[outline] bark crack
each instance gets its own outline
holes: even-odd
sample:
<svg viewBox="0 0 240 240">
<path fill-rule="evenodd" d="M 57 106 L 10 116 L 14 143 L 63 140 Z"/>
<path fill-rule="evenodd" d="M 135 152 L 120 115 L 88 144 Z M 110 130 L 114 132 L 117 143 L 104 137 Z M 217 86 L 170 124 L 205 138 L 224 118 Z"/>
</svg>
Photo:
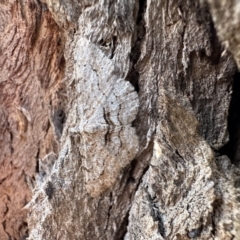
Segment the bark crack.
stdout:
<svg viewBox="0 0 240 240">
<path fill-rule="evenodd" d="M 157 207 L 156 199 L 157 201 L 156 196 L 154 197 L 151 196 L 147 189 L 146 190 L 148 196 L 149 204 L 150 202 L 151 211 L 150 213 L 153 219 L 153 220 L 158 222 L 158 230 L 161 236 L 164 238 L 166 237 L 166 231 L 164 226 L 162 213 L 160 211 L 158 205 Z"/>
<path fill-rule="evenodd" d="M 132 66 L 127 75 L 126 79 L 134 86 L 135 90 L 135 91 L 139 92 L 139 87 L 138 82 L 140 74 L 137 70 L 137 69 L 136 65 L 141 55 L 141 51 L 142 41 L 144 40 L 146 33 L 145 21 L 144 16 L 146 11 L 146 7 L 147 1 L 145 0 L 139 0 L 138 5 L 139 8 L 136 23 L 136 39 L 135 39 L 132 47 L 130 56 L 131 66 Z"/>
<path fill-rule="evenodd" d="M 108 207 L 107 218 L 107 222 L 105 228 L 104 232 L 105 231 L 106 232 L 109 225 L 108 222 L 109 224 L 109 220 L 111 216 L 111 214 L 110 213 L 113 206 L 113 199 L 112 192 L 110 192 L 109 200 L 110 202 L 110 206 Z"/>
<path fill-rule="evenodd" d="M 233 78 L 232 94 L 229 108 L 228 119 L 228 124 L 229 140 L 219 151 L 220 155 L 227 155 L 231 161 L 235 166 L 240 167 L 240 138 L 239 140 L 240 132 L 240 72 L 236 72 Z"/>
<path fill-rule="evenodd" d="M 5 219 L 2 223 L 3 228 L 5 233 L 7 234 L 8 238 L 8 239 L 12 239 L 10 234 L 7 232 L 6 227 L 6 221 Z"/>
</svg>

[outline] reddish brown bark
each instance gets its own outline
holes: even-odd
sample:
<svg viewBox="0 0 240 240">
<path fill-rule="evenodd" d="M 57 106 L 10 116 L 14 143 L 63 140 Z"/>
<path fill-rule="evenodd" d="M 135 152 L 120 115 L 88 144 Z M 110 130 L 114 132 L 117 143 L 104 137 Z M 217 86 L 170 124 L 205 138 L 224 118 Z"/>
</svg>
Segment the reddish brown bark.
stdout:
<svg viewBox="0 0 240 240">
<path fill-rule="evenodd" d="M 36 0 L 18 1 L 13 0 L 9 1 L 0 1 L 0 87 L 1 91 L 0 100 L 0 149 L 1 149 L 0 160 L 0 239 L 20 239 L 27 235 L 26 211 L 22 209 L 30 199 L 31 195 L 30 190 L 27 184 L 27 179 L 31 180 L 34 176 L 37 166 L 37 160 L 52 152 L 58 153 L 58 143 L 62 128 L 62 124 L 64 119 L 63 102 L 60 98 L 63 98 L 63 87 L 60 81 L 62 78 L 65 62 L 62 51 L 62 44 L 63 40 L 58 27 L 52 18 L 47 8 Z"/>
</svg>

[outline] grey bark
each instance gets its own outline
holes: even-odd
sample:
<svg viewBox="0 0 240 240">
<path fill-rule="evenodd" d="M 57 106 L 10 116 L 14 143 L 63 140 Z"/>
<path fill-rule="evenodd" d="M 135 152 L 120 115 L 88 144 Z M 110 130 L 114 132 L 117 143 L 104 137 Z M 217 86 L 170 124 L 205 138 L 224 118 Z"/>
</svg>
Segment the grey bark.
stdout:
<svg viewBox="0 0 240 240">
<path fill-rule="evenodd" d="M 210 12 L 211 11 L 220 39 L 228 39 L 231 54 L 235 46 L 230 39 L 221 32 L 222 26 L 217 8 L 213 2 L 169 0 L 105 1 L 46 0 L 39 3 L 40 11 L 47 12 L 54 21 L 57 36 L 61 41 L 60 48 L 64 53 L 64 64 L 58 64 L 59 78 L 67 93 L 59 97 L 64 103 L 61 109 L 66 117 L 63 132 L 59 128 L 59 114 L 51 114 L 51 125 L 55 133 L 55 140 L 59 146 L 59 152 L 49 150 L 41 162 L 39 172 L 36 173 L 32 199 L 25 208 L 28 212 L 29 239 L 127 239 L 240 239 L 240 206 L 239 177 L 240 171 L 232 162 L 237 165 L 237 158 L 229 159 L 230 153 L 225 150 L 229 141 L 229 109 L 232 93 L 233 77 L 237 70 L 235 63 L 231 55 L 219 41 Z M 50 79 L 54 79 L 54 71 L 50 71 Z M 225 25 L 231 27 L 231 22 L 227 19 Z M 237 56 L 233 54 L 234 58 L 238 64 Z"/>
</svg>

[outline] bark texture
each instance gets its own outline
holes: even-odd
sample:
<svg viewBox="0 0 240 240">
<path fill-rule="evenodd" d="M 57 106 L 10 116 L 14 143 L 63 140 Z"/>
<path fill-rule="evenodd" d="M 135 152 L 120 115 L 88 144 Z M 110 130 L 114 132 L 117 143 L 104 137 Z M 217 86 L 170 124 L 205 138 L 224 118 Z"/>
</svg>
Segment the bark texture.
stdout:
<svg viewBox="0 0 240 240">
<path fill-rule="evenodd" d="M 240 38 L 239 34 L 240 20 L 240 2 L 238 1 L 226 1 L 228 0 L 218 1 L 208 0 L 208 2 L 218 34 L 221 40 L 225 45 L 225 46 L 232 54 L 239 68 L 240 64 Z"/>
<path fill-rule="evenodd" d="M 11 227 L 12 221 L 26 222 L 25 213 L 20 210 L 30 199 L 31 195 L 26 183 L 35 178 L 32 199 L 25 208 L 28 213 L 29 239 L 108 239 L 143 240 L 150 239 L 240 239 L 240 170 L 233 165 L 223 150 L 230 141 L 228 131 L 229 107 L 232 93 L 233 75 L 237 72 L 234 60 L 219 41 L 209 10 L 210 8 L 218 25 L 216 6 L 209 0 L 209 4 L 196 1 L 166 0 L 81 1 L 67 0 L 26 1 L 28 5 L 12 0 L 12 2 L 1 2 L 2 34 L 0 40 L 6 45 L 0 49 L 2 70 L 1 83 L 7 94 L 2 100 L 1 128 L 2 138 L 1 147 L 6 153 L 1 161 L 1 170 L 7 176 L 1 182 L 1 206 L 3 239 L 13 238 L 20 239 L 27 235 L 27 225 L 20 231 Z M 14 219 L 11 207 L 20 215 Z M 13 189 L 10 195 L 5 189 Z M 13 161 L 17 166 L 12 171 Z M 222 34 L 217 24 L 217 30 Z"/>
<path fill-rule="evenodd" d="M 240 1 L 213 1 L 209 0 L 208 2 L 219 37 L 225 46 L 226 50 L 230 51 L 235 60 L 237 64 L 239 70 L 240 64 L 240 37 L 239 33 L 240 19 Z M 240 143 L 239 139 L 240 131 L 240 124 L 239 118 L 240 114 L 239 101 L 239 94 L 240 90 L 239 79 L 239 73 L 235 75 L 235 81 L 233 87 L 234 92 L 233 93 L 230 109 L 229 126 L 230 140 L 228 144 L 223 148 L 223 153 L 227 153 L 228 155 L 236 166 L 240 167 Z"/>
<path fill-rule="evenodd" d="M 65 91 L 60 81 L 62 78 L 64 70 L 64 62 L 62 42 L 60 29 L 52 18 L 50 13 L 45 6 L 36 1 L 0 1 L 0 86 L 1 90 L 0 101 L 0 164 L 0 239 L 23 239 L 28 236 L 27 213 L 23 208 L 31 199 L 31 191 L 28 187 L 34 179 L 35 174 L 38 169 L 38 160 L 43 158 L 43 162 L 48 158 L 48 154 L 58 153 L 59 147 L 59 142 L 63 126 L 64 114 L 64 99 L 61 93 Z"/>
</svg>

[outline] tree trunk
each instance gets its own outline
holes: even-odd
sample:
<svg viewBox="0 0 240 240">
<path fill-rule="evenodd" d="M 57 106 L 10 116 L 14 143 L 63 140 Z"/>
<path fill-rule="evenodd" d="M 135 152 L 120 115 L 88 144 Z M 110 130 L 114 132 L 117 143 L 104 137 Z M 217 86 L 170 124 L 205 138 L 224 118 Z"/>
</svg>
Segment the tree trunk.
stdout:
<svg viewBox="0 0 240 240">
<path fill-rule="evenodd" d="M 107 239 L 143 240 L 148 239 L 240 239 L 240 171 L 236 166 L 240 165 L 238 133 L 240 129 L 238 73 L 233 57 L 220 42 L 214 27 L 212 15 L 221 40 L 227 41 L 228 36 L 222 38 L 220 10 L 225 6 L 214 5 L 213 1 L 167 0 L 78 1 L 74 0 L 23 0 L 0 1 L 0 40 L 1 102 L 0 135 L 1 139 L 0 198 L 1 239 L 28 239 L 32 240 Z M 230 41 L 229 49 L 238 64 L 238 58 L 234 54 L 234 42 Z"/>
</svg>

